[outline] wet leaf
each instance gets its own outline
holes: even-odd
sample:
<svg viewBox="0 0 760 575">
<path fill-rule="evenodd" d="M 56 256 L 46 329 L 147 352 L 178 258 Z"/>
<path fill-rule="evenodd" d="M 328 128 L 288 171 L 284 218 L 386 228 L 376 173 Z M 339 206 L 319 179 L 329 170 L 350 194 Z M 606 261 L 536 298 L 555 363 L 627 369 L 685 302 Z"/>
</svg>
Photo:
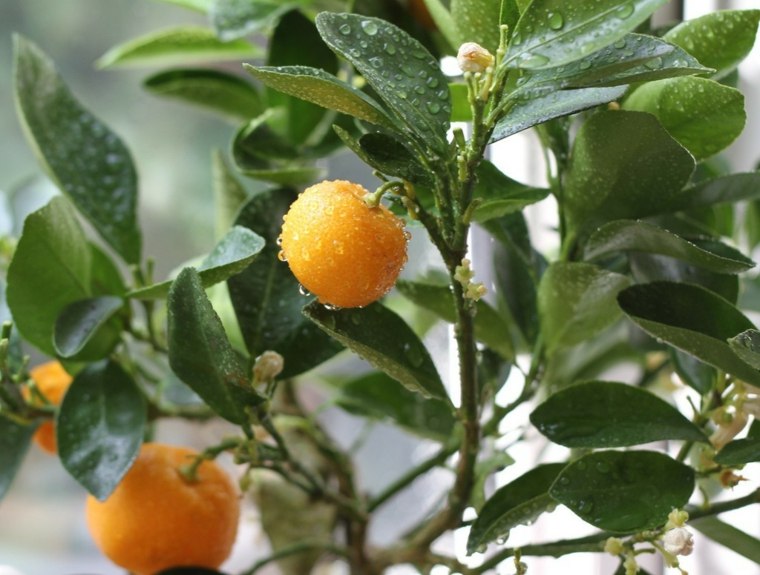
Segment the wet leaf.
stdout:
<svg viewBox="0 0 760 575">
<path fill-rule="evenodd" d="M 499 25 L 502 0 L 451 0 L 450 9 L 452 18 L 456 25 L 460 42 L 475 42 L 495 54 L 499 45 L 500 35 Z"/>
<path fill-rule="evenodd" d="M 91 361 L 105 358 L 120 341 L 122 324 L 118 321 L 113 321 L 118 313 L 124 308 L 125 300 L 119 297 L 111 296 L 101 296 L 76 301 L 66 306 L 56 320 L 53 337 L 53 343 L 58 355 L 64 358 L 74 358 L 80 361 L 85 360 Z"/>
<path fill-rule="evenodd" d="M 278 0 L 257 0 L 253 2 L 249 0 L 210 0 L 211 5 L 209 11 L 209 15 L 217 35 L 222 41 L 230 41 L 267 27 L 284 14 L 297 6 L 297 2 L 289 2 Z"/>
<path fill-rule="evenodd" d="M 0 415 L 0 501 L 5 496 L 26 454 L 36 427 L 32 425 L 25 426 L 19 425 Z"/>
</svg>

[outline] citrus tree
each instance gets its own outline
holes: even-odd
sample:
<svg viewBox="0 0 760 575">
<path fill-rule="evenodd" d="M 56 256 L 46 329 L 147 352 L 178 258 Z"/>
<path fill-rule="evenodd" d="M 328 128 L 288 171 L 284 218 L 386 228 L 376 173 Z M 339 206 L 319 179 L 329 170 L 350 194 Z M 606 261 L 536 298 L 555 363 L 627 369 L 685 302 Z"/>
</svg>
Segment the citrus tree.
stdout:
<svg viewBox="0 0 760 575">
<path fill-rule="evenodd" d="M 238 126 L 228 153 L 212 153 L 218 244 L 171 279 L 154 278 L 137 217 L 138 179 L 127 145 L 71 93 L 49 57 L 29 39 L 16 37 L 14 81 L 19 119 L 44 170 L 62 192 L 26 219 L 20 238 L 5 238 L 3 296 L 9 310 L 0 341 L 0 494 L 5 493 L 34 435 L 90 494 L 86 512 L 94 540 L 113 561 L 135 573 L 215 573 L 230 551 L 239 516 L 237 490 L 212 459 L 231 452 L 238 467 L 239 488 L 255 500 L 273 553 L 245 571 L 251 575 L 275 560 L 284 573 L 308 574 L 316 563 L 344 562 L 353 574 L 372 575 L 404 563 L 422 572 L 490 573 L 499 568 L 525 573 L 531 556 L 605 552 L 620 557 L 619 573 L 639 573 L 638 554 L 656 552 L 674 570 L 693 547 L 692 528 L 760 564 L 760 543 L 741 525 L 727 525 L 718 514 L 760 502 L 760 487 L 752 485 L 739 496 L 721 493 L 745 481 L 739 470 L 760 460 L 760 331 L 744 313 L 760 309 L 750 253 L 760 241 L 760 174 L 734 173 L 719 154 L 740 135 L 746 120 L 737 67 L 754 45 L 760 10 L 724 11 L 657 29 L 650 17 L 666 0 L 475 0 L 375 1 L 170 0 L 174 4 L 208 14 L 210 26 L 163 29 L 113 48 L 98 62 L 102 67 L 180 64 L 147 77 L 146 90 L 217 112 Z M 318 378 L 322 364 L 347 350 L 367 361 L 363 373 L 335 376 L 326 392 L 334 404 L 361 418 L 387 421 L 438 444 L 437 452 L 377 492 L 368 493 L 348 449 L 301 400 L 300 390 Z M 434 511 L 414 510 L 418 523 L 391 545 L 379 546 L 367 537 L 378 510 L 434 468 L 451 469 L 454 480 Z M 486 158 L 491 144 L 528 129 L 536 130 L 546 161 L 546 188 L 513 180 Z M 156 423 L 166 418 L 227 420 L 230 435 L 198 453 L 149 441 Z M 513 547 L 509 530 L 542 518 L 561 504 L 596 530 L 592 535 Z M 567 448 L 488 490 L 520 442 L 537 438 Z M 426 344 L 425 331 L 438 321 L 452 324 L 459 375 L 447 384 Z M 369 191 L 338 173 L 324 174 L 324 157 L 347 148 L 374 171 L 378 189 Z M 538 251 L 523 211 L 534 203 L 556 211 L 558 250 Z M 419 270 L 406 254 L 409 235 L 424 238 L 441 258 L 437 269 Z M 440 551 L 433 543 L 457 529 L 467 534 L 466 556 Z M 470 236 L 474 226 L 490 237 L 492 250 L 471 262 Z M 27 345 L 50 357 L 50 365 L 29 366 Z M 444 76 L 440 61 L 455 55 L 461 72 Z M 623 381 L 612 381 L 609 369 L 632 365 Z M 397 279 L 404 264 L 420 275 Z"/>
</svg>

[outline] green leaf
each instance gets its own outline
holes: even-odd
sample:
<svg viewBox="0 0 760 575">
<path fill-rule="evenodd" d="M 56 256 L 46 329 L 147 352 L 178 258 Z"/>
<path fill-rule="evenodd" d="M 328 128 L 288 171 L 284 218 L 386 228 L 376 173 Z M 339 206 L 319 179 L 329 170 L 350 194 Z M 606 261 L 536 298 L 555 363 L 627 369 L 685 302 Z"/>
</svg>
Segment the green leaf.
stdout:
<svg viewBox="0 0 760 575">
<path fill-rule="evenodd" d="M 546 271 L 541 280 L 538 291 L 538 308 L 545 344 L 550 352 L 559 347 L 576 344 L 594 335 L 614 322 L 621 315 L 616 302 L 616 295 L 630 284 L 630 279 L 623 275 L 611 272 L 590 264 L 569 262 L 554 262 Z"/>
<path fill-rule="evenodd" d="M 722 10 L 708 13 L 704 16 L 681 23 L 665 34 L 665 39 L 685 49 L 704 65 L 715 69 L 714 79 L 726 78 L 748 54 L 754 45 L 760 16 L 760 10 Z"/>
<path fill-rule="evenodd" d="M 655 528 L 663 525 L 672 509 L 681 508 L 687 503 L 694 488 L 694 470 L 661 453 L 648 451 L 605 451 L 588 454 L 572 462 L 564 468 L 550 489 L 550 495 L 585 521 L 598 528 L 620 533 L 631 533 Z"/>
<path fill-rule="evenodd" d="M 693 77 L 682 77 L 649 82 L 639 87 L 627 97 L 623 105 L 624 109 L 651 113 L 656 116 L 666 130 L 699 160 L 712 156 L 724 149 L 736 139 L 743 130 L 746 119 L 744 108 L 744 97 L 740 91 L 709 79 Z"/>
<path fill-rule="evenodd" d="M 692 155 L 670 136 L 652 115 L 639 112 L 608 111 L 595 114 L 583 124 L 575 140 L 565 180 L 565 205 L 572 227 L 586 230 L 612 220 L 643 217 L 667 211 L 673 198 L 677 196 L 690 177 L 695 165 Z"/>
<path fill-rule="evenodd" d="M 445 154 L 448 149 L 447 133 L 451 111 L 447 80 L 441 71 L 438 62 L 419 42 L 397 27 L 383 20 L 351 14 L 323 13 L 317 15 L 316 24 L 323 39 L 331 49 L 355 66 L 390 109 L 417 138 L 439 154 Z"/>
<path fill-rule="evenodd" d="M 204 69 L 183 69 L 165 71 L 154 75 L 145 80 L 144 87 L 154 95 L 175 99 L 191 104 L 203 107 L 234 120 L 248 120 L 263 113 L 263 106 L 260 96 L 250 83 L 237 76 L 216 70 Z"/>
<path fill-rule="evenodd" d="M 247 58 L 256 58 L 262 55 L 261 48 L 244 40 L 237 40 L 226 42 L 219 40 L 213 30 L 198 26 L 187 25 L 158 30 L 114 47 L 97 60 L 96 64 L 100 69 L 107 68 L 156 66 L 184 65 L 201 62 L 230 60 L 237 61 Z"/>
<path fill-rule="evenodd" d="M 382 420 L 388 420 L 417 435 L 440 441 L 448 441 L 454 432 L 456 420 L 449 403 L 436 399 L 426 398 L 409 390 L 394 379 L 383 373 L 376 372 L 361 376 L 340 386 L 339 393 L 335 401 L 342 408 L 355 414 Z"/>
<path fill-rule="evenodd" d="M 689 525 L 707 537 L 757 564 L 760 564 L 760 540 L 737 528 L 720 520 L 716 517 L 704 517 L 689 522 Z"/>
<path fill-rule="evenodd" d="M 16 36 L 14 41 L 15 61 L 14 83 L 17 109 L 27 137 L 48 175 L 76 206 L 114 250 L 130 264 L 138 263 L 141 251 L 141 236 L 136 224 L 137 177 L 129 151 L 121 140 L 103 123 L 80 105 L 58 74 L 52 61 L 37 47 L 22 37 Z"/>
<path fill-rule="evenodd" d="M 47 355 L 54 356 L 53 327 L 59 314 L 67 305 L 90 296 L 91 252 L 74 210 L 65 198 L 59 196 L 52 199 L 48 205 L 29 215 L 25 221 L 23 232 L 8 270 L 7 300 L 18 329 L 25 339 Z"/>
<path fill-rule="evenodd" d="M 56 320 L 53 336 L 53 344 L 58 355 L 64 358 L 90 361 L 102 359 L 109 355 L 113 349 L 120 341 L 121 329 L 121 322 L 113 321 L 118 313 L 123 309 L 125 301 L 121 297 L 109 296 L 100 296 L 76 301 L 66 306 Z"/>
<path fill-rule="evenodd" d="M 754 368 L 760 370 L 760 332 L 755 329 L 749 329 L 728 340 L 730 346 L 739 357 Z"/>
<path fill-rule="evenodd" d="M 64 397 L 56 422 L 58 450 L 61 461 L 66 470 L 95 497 L 102 501 L 106 499 L 120 482 L 137 456 L 142 442 L 146 417 L 146 407 L 142 394 L 132 379 L 119 364 L 111 361 L 102 361 L 87 366 L 76 376 Z"/>
<path fill-rule="evenodd" d="M 0 501 L 2 499 L 10 487 L 28 449 L 32 436 L 35 431 L 35 426 L 31 425 L 25 426 L 19 425 L 0 415 Z"/>
<path fill-rule="evenodd" d="M 706 207 L 728 203 L 732 204 L 746 200 L 754 200 L 760 197 L 760 172 L 749 172 L 726 175 L 703 181 L 687 188 L 678 196 L 674 209 L 683 210 L 693 208 Z"/>
<path fill-rule="evenodd" d="M 724 246 L 724 252 L 730 253 L 730 257 L 706 250 L 664 229 L 643 221 L 619 220 L 606 224 L 593 233 L 585 245 L 584 259 L 593 260 L 621 251 L 630 251 L 651 253 L 669 256 L 717 273 L 738 274 L 754 267 L 754 262 L 729 246 Z"/>
<path fill-rule="evenodd" d="M 206 288 L 223 281 L 245 270 L 249 265 L 264 249 L 265 241 L 261 236 L 242 226 L 233 226 L 204 259 L 197 269 L 203 287 Z M 129 292 L 126 296 L 143 300 L 162 299 L 168 296 L 173 280 L 166 281 Z"/>
<path fill-rule="evenodd" d="M 326 108 L 341 112 L 371 123 L 393 129 L 395 124 L 376 101 L 351 85 L 319 69 L 300 66 L 256 67 L 244 63 L 245 70 L 266 85 L 290 95 L 298 97 Z"/>
<path fill-rule="evenodd" d="M 716 463 L 729 466 L 737 466 L 752 462 L 760 462 L 760 421 L 756 418 L 753 422 L 746 438 L 734 440 L 723 447 L 714 459 Z"/>
<path fill-rule="evenodd" d="M 158 0 L 158 1 L 179 6 L 200 12 L 205 13 L 212 7 L 213 0 Z"/>
<path fill-rule="evenodd" d="M 457 25 L 448 9 L 441 0 L 424 0 L 430 14 L 436 26 L 446 40 L 452 48 L 456 49 L 462 42 L 459 36 Z"/>
<path fill-rule="evenodd" d="M 538 69 L 560 66 L 588 55 L 622 38 L 644 21 L 667 0 L 602 0 L 592 3 L 569 3 L 562 0 L 534 0 L 523 13 L 513 34 L 503 65 L 531 69 Z"/>
<path fill-rule="evenodd" d="M 239 212 L 236 224 L 252 230 L 264 238 L 267 243 L 258 258 L 241 273 L 228 280 L 230 295 L 246 346 L 251 356 L 255 357 L 267 350 L 277 351 L 286 359 L 282 377 L 289 378 L 314 368 L 342 350 L 342 346 L 321 331 L 302 315 L 301 311 L 304 305 L 310 301 L 300 293 L 298 283 L 285 263 L 279 260 L 277 240 L 280 234 L 282 218 L 295 198 L 295 193 L 287 189 L 274 189 L 255 195 Z"/>
<path fill-rule="evenodd" d="M 532 412 L 530 419 L 535 427 L 553 442 L 569 447 L 601 448 L 610 447 L 623 447 L 663 440 L 676 440 L 708 442 L 703 432 L 671 405 L 644 389 L 621 383 L 598 381 L 593 381 L 573 385 L 552 395 Z"/>
<path fill-rule="evenodd" d="M 480 512 L 486 501 L 486 487 L 491 481 L 493 474 L 503 470 L 516 462 L 507 452 L 496 451 L 496 452 L 478 461 L 475 466 L 475 482 L 470 500 L 471 506 Z"/>
<path fill-rule="evenodd" d="M 371 304 L 366 307 L 348 310 L 330 310 L 317 302 L 313 302 L 303 309 L 303 313 L 320 328 L 374 366 L 398 381 L 411 391 L 419 393 L 426 397 L 438 398 L 448 402 L 448 395 L 427 349 L 401 317 L 377 302 Z"/>
<path fill-rule="evenodd" d="M 279 0 L 258 0 L 254 1 L 248 0 L 212 0 L 209 14 L 217 36 L 223 41 L 230 41 L 267 27 L 283 14 L 291 10 L 298 3 Z"/>
<path fill-rule="evenodd" d="M 227 163 L 221 151 L 215 150 L 212 154 L 212 165 L 215 218 L 215 230 L 217 237 L 221 237 L 233 226 L 238 213 L 249 198 L 249 194 L 237 178 Z"/>
<path fill-rule="evenodd" d="M 549 494 L 549 490 L 558 475 L 566 465 L 562 463 L 551 463 L 537 466 L 496 491 L 486 502 L 471 527 L 467 543 L 467 554 L 472 554 L 484 548 L 488 543 L 508 536 L 511 529 L 519 525 L 532 523 L 542 513 L 552 510 L 556 504 Z"/>
<path fill-rule="evenodd" d="M 489 142 L 495 142 L 531 127 L 544 122 L 591 108 L 619 99 L 627 91 L 625 86 L 604 88 L 589 88 L 553 91 L 539 98 L 530 93 L 515 93 L 515 102 L 508 111 L 497 123 Z"/>
<path fill-rule="evenodd" d="M 535 188 L 522 184 L 508 177 L 489 161 L 483 160 L 477 168 L 477 179 L 473 196 L 478 203 L 472 213 L 472 220 L 479 223 L 506 215 L 520 210 L 526 206 L 540 201 L 548 197 L 550 190 Z"/>
<path fill-rule="evenodd" d="M 500 36 L 499 23 L 502 0 L 451 0 L 450 10 L 452 18 L 456 25 L 461 42 L 476 42 L 494 54 L 499 46 Z"/>
<path fill-rule="evenodd" d="M 709 392 L 714 386 L 718 377 L 717 371 L 712 367 L 704 363 L 693 356 L 676 349 L 672 349 L 671 352 L 673 367 L 677 375 L 688 385 L 703 395 Z"/>
<path fill-rule="evenodd" d="M 174 373 L 196 393 L 221 417 L 238 424 L 247 421 L 246 407 L 260 403 L 264 398 L 260 397 L 250 385 L 250 377 L 245 364 L 230 345 L 219 317 L 214 310 L 204 291 L 198 272 L 192 268 L 185 268 L 173 283 L 168 298 L 168 322 L 169 362 Z"/>
<path fill-rule="evenodd" d="M 727 301 L 704 288 L 695 285 L 666 282 L 654 282 L 649 284 L 632 286 L 621 292 L 618 297 L 619 304 L 625 314 L 636 324 L 652 336 L 696 357 L 706 363 L 736 376 L 755 386 L 760 385 L 760 373 L 739 358 L 726 341 L 737 334 L 754 328 L 752 322 Z"/>
<path fill-rule="evenodd" d="M 117 266 L 113 259 L 94 243 L 90 243 L 91 263 L 91 276 L 90 280 L 92 295 L 112 295 L 123 296 L 127 290 L 125 283 Z"/>
<path fill-rule="evenodd" d="M 416 304 L 434 313 L 447 322 L 452 323 L 456 322 L 456 309 L 453 295 L 448 286 L 404 280 L 399 280 L 396 285 L 397 289 L 406 297 Z M 501 355 L 504 359 L 512 359 L 516 356 L 512 345 L 509 324 L 485 301 L 481 300 L 476 302 L 475 325 L 475 338 L 480 341 Z"/>
</svg>

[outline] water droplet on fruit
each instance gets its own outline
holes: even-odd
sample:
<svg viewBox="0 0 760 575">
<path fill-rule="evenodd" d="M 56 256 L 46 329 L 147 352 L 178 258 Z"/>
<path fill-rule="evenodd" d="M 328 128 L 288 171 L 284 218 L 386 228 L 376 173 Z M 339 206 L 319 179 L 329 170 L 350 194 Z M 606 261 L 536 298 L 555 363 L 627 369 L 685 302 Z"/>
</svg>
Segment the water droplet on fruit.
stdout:
<svg viewBox="0 0 760 575">
<path fill-rule="evenodd" d="M 287 259 L 283 250 L 280 250 L 277 255 L 278 259 L 283 262 L 287 262 Z"/>
<path fill-rule="evenodd" d="M 301 295 L 307 297 L 311 295 L 311 294 L 303 285 L 299 284 L 298 288 Z"/>
</svg>

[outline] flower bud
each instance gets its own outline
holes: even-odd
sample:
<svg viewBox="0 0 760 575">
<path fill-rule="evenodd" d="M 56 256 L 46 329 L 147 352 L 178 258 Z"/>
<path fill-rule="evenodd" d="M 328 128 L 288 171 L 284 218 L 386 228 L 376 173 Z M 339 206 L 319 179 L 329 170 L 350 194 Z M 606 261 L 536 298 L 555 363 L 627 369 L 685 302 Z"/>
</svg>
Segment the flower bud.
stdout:
<svg viewBox="0 0 760 575">
<path fill-rule="evenodd" d="M 253 368 L 254 380 L 258 383 L 271 382 L 278 375 L 282 372 L 284 365 L 284 359 L 279 353 L 272 351 L 264 351 L 256 360 Z"/>
<path fill-rule="evenodd" d="M 666 551 L 674 555 L 679 555 L 686 556 L 692 553 L 694 545 L 692 534 L 685 527 L 676 527 L 666 532 L 663 536 L 663 546 Z"/>
<path fill-rule="evenodd" d="M 622 554 L 625 549 L 622 540 L 618 538 L 614 537 L 610 537 L 605 541 L 604 551 L 612 555 L 616 556 Z"/>
<path fill-rule="evenodd" d="M 460 46 L 457 56 L 458 65 L 463 72 L 470 72 L 474 73 L 483 72 L 494 63 L 494 57 L 489 51 L 478 44 L 473 42 L 466 42 Z"/>
</svg>

